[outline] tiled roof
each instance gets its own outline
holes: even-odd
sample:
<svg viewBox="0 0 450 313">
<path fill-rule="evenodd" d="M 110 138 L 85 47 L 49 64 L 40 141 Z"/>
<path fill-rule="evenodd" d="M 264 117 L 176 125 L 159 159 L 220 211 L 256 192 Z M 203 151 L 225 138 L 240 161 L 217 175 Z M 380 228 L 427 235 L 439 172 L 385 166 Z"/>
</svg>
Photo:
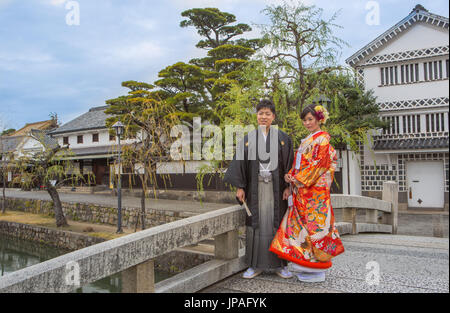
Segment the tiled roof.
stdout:
<svg viewBox="0 0 450 313">
<path fill-rule="evenodd" d="M 77 148 L 71 149 L 71 151 L 77 156 L 93 155 L 102 154 L 110 154 L 112 155 L 117 153 L 117 149 L 119 149 L 115 146 L 101 146 L 97 147 Z"/>
<path fill-rule="evenodd" d="M 104 113 L 105 109 L 109 106 L 103 106 L 99 107 L 91 108 L 89 112 L 85 113 L 69 122 L 63 125 L 57 129 L 49 133 L 52 135 L 65 133 L 85 130 L 96 129 L 101 129 L 106 128 L 105 120 L 110 116 Z"/>
<path fill-rule="evenodd" d="M 43 140 L 43 144 L 48 148 L 52 148 L 58 146 L 58 144 L 56 140 L 48 135 L 48 131 L 44 131 L 35 129 L 32 129 L 31 132 L 32 137 L 34 138 L 40 142 Z"/>
<path fill-rule="evenodd" d="M 56 121 L 52 119 L 50 120 L 26 124 L 24 127 L 9 135 L 10 136 L 25 136 L 33 129 L 43 130 L 47 130 L 52 129 L 56 127 Z"/>
<path fill-rule="evenodd" d="M 376 150 L 415 150 L 428 149 L 449 148 L 449 137 L 441 137 L 439 138 L 421 138 L 403 139 L 391 140 L 393 139 L 385 140 L 376 140 L 373 149 Z"/>
</svg>

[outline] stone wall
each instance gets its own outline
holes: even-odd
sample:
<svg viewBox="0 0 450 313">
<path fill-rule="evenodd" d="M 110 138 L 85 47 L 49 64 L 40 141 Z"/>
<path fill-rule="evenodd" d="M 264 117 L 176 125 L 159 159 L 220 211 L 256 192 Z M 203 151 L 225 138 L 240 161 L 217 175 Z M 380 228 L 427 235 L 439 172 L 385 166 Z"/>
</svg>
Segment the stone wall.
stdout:
<svg viewBox="0 0 450 313">
<path fill-rule="evenodd" d="M 12 222 L 0 221 L 0 234 L 2 234 L 29 241 L 37 242 L 58 248 L 68 250 L 76 250 L 105 241 L 105 239 L 85 235 L 72 232 L 52 229 L 36 226 Z"/>
<path fill-rule="evenodd" d="M 77 250 L 105 241 L 105 239 L 66 231 L 50 229 L 48 228 L 17 223 L 0 221 L 0 233 L 22 239 L 45 244 L 62 249 Z M 83 203 L 67 203 L 62 203 L 64 214 L 68 220 L 80 221 L 93 223 L 117 225 L 117 208 L 105 207 L 98 205 Z M 155 261 L 155 268 L 162 271 L 170 273 L 178 273 L 186 270 L 210 260 L 213 258 L 211 255 L 198 253 L 191 253 L 183 251 L 174 251 L 159 257 Z M 10 210 L 15 210 L 54 217 L 53 202 L 51 201 L 13 198 L 7 198 L 7 208 Z M 183 213 L 146 209 L 146 226 L 147 228 L 168 223 L 188 217 Z M 134 228 L 140 208 L 122 208 L 122 225 L 126 227 Z"/>
<path fill-rule="evenodd" d="M 78 221 L 101 224 L 117 225 L 117 208 L 85 203 L 79 203 L 63 202 L 62 205 L 64 214 L 68 220 Z M 54 217 L 53 201 L 13 198 L 7 198 L 7 209 L 45 215 Z M 146 209 L 146 216 L 145 218 L 146 228 L 161 225 L 182 219 L 189 216 L 184 213 L 151 209 Z M 137 219 L 141 210 L 140 208 L 126 208 L 122 207 L 122 226 L 134 229 Z"/>
<path fill-rule="evenodd" d="M 24 240 L 31 242 L 35 242 L 67 251 L 68 252 L 81 249 L 92 245 L 106 241 L 106 239 L 75 233 L 74 232 L 51 229 L 43 227 L 24 224 L 12 222 L 0 221 L 0 235 L 3 235 Z M 213 255 L 183 251 L 173 251 L 155 259 L 155 269 L 168 273 L 179 273 L 213 259 Z"/>
</svg>

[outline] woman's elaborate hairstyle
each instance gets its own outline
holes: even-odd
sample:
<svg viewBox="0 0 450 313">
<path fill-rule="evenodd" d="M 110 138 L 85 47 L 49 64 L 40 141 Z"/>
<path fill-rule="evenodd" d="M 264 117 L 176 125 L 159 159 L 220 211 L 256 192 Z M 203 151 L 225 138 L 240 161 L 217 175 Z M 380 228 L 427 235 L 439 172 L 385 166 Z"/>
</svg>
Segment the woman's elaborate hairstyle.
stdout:
<svg viewBox="0 0 450 313">
<path fill-rule="evenodd" d="M 329 114 L 327 110 L 321 105 L 313 104 L 311 104 L 306 107 L 303 110 L 300 116 L 302 120 L 305 119 L 306 115 L 310 112 L 321 124 L 325 124 L 329 116 Z"/>
<path fill-rule="evenodd" d="M 266 108 L 270 109 L 273 114 L 276 114 L 276 111 L 275 106 L 272 101 L 267 99 L 263 99 L 257 104 L 256 108 L 256 112 L 260 111 L 261 109 Z"/>
</svg>

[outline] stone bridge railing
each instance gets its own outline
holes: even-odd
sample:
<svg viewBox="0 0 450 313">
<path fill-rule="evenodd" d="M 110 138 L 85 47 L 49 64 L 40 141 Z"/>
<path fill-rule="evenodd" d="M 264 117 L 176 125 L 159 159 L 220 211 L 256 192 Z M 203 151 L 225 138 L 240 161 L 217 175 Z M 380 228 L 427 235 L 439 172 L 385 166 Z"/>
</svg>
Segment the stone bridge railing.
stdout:
<svg viewBox="0 0 450 313">
<path fill-rule="evenodd" d="M 232 206 L 148 229 L 91 246 L 6 275 L 0 279 L 0 293 L 9 292 L 37 292 L 41 293 L 54 292 L 67 292 L 117 273 L 122 272 L 122 292 L 196 292 L 240 271 L 245 268 L 244 251 L 239 249 L 239 228 L 245 225 L 245 210 L 239 206 Z M 398 185 L 393 182 L 385 182 L 383 193 L 383 200 L 356 196 L 332 195 L 332 204 L 335 209 L 343 209 L 343 222 L 336 223 L 341 234 L 364 232 L 383 232 L 396 233 L 398 204 L 397 195 Z M 215 259 L 155 284 L 154 277 L 154 259 L 173 250 L 197 243 L 210 238 L 215 238 Z M 356 223 L 356 212 L 361 209 L 366 211 L 366 223 Z M 380 224 L 378 212 L 383 212 L 383 217 Z"/>
<path fill-rule="evenodd" d="M 122 272 L 122 292 L 191 292 L 200 290 L 245 268 L 244 256 L 239 254 L 239 244 L 238 228 L 245 225 L 245 210 L 238 206 L 233 206 L 158 226 L 81 249 L 6 275 L 0 278 L 0 293 L 9 292 L 15 293 L 32 292 L 40 293 L 57 292 L 70 292 L 77 288 L 117 273 Z M 178 249 L 210 238 L 215 238 L 215 259 L 156 284 L 154 280 L 154 258 Z"/>
<path fill-rule="evenodd" d="M 340 221 L 336 223 L 340 234 L 356 234 L 364 232 L 379 232 L 397 234 L 398 224 L 398 183 L 394 182 L 383 182 L 382 200 L 368 197 L 347 195 L 331 195 L 331 202 L 334 209 L 342 209 L 342 217 Z M 357 211 L 365 210 L 365 222 L 357 222 Z"/>
</svg>

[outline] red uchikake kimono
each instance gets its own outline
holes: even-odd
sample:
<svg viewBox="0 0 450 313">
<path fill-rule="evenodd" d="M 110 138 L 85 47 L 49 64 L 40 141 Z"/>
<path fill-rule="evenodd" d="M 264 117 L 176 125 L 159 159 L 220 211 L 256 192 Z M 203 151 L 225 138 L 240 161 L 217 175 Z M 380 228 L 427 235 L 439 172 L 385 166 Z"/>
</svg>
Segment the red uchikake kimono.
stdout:
<svg viewBox="0 0 450 313">
<path fill-rule="evenodd" d="M 335 219 L 330 197 L 330 190 L 337 162 L 336 152 L 329 142 L 330 136 L 327 132 L 319 131 L 303 140 L 296 154 L 292 168 L 289 173 L 301 183 L 296 185 L 291 184 L 292 196 L 288 209 L 273 240 L 269 250 L 281 258 L 306 267 L 320 269 L 325 269 L 332 266 L 331 259 L 345 251 L 335 224 Z"/>
</svg>

